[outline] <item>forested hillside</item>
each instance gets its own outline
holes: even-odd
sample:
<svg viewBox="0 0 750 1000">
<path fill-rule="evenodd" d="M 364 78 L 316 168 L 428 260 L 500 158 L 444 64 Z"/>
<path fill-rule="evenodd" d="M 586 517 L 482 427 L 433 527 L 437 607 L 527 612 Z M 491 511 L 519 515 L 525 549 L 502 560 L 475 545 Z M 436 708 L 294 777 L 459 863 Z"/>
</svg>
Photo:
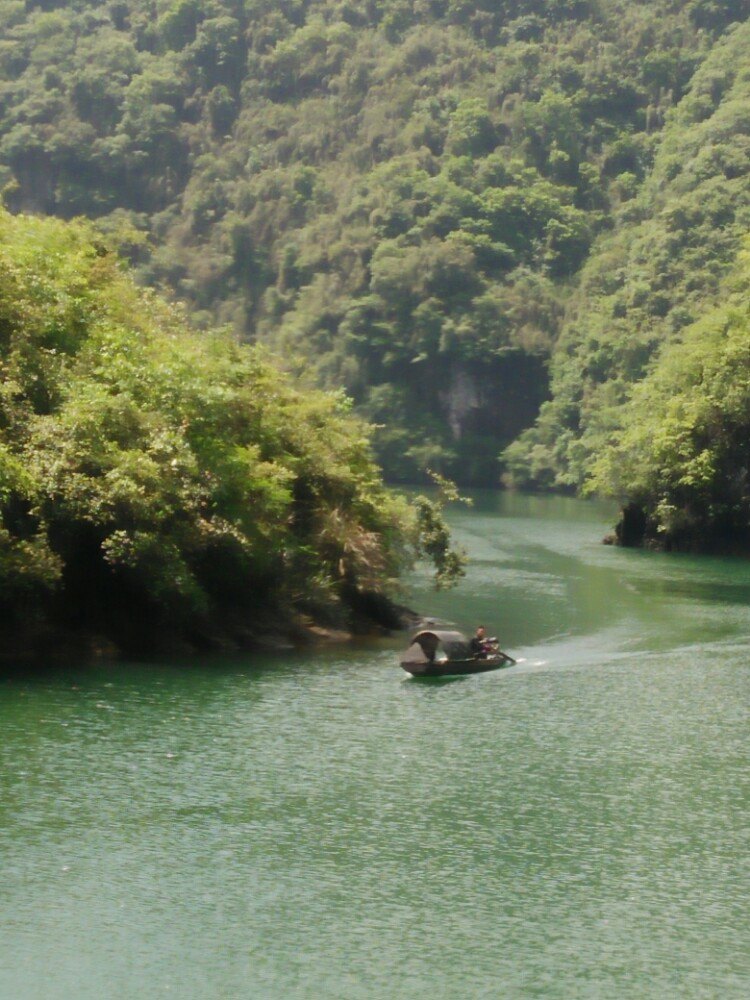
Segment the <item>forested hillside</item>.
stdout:
<svg viewBox="0 0 750 1000">
<path fill-rule="evenodd" d="M 651 543 L 667 548 L 702 549 L 745 554 L 750 546 L 750 248 L 741 250 L 728 278 L 720 285 L 721 302 L 663 348 L 648 375 L 633 387 L 628 403 L 618 411 L 618 426 L 591 465 L 587 487 L 629 501 L 618 531 L 628 544 Z"/>
<path fill-rule="evenodd" d="M 182 311 L 138 289 L 90 226 L 0 215 L 0 657 L 32 652 L 65 636 L 99 636 L 132 650 L 179 640 L 199 645 L 248 640 L 261 629 L 289 636 L 304 616 L 338 626 L 395 616 L 387 597 L 411 553 L 432 557 L 444 581 L 461 572 L 434 501 L 418 498 L 413 507 L 386 490 L 372 461 L 366 427 L 350 415 L 341 393 L 300 392 L 255 349 L 224 335 L 189 332 Z"/>
<path fill-rule="evenodd" d="M 538 486 L 579 487 L 586 481 L 593 460 L 623 425 L 654 417 L 633 407 L 622 409 L 636 383 L 649 371 L 658 352 L 682 341 L 685 330 L 725 295 L 724 277 L 731 271 L 750 228 L 750 23 L 744 23 L 721 38 L 694 77 L 683 100 L 669 115 L 652 168 L 638 194 L 615 214 L 615 230 L 599 240 L 582 271 L 579 287 L 571 299 L 552 365 L 552 401 L 544 405 L 538 424 L 507 452 L 515 482 Z"/>
<path fill-rule="evenodd" d="M 741 104 L 743 33 L 721 41 L 729 23 L 747 18 L 747 0 L 503 0 L 199 0 L 24 3 L 4 0 L 2 10 L 0 155 L 7 203 L 12 210 L 92 216 L 133 256 L 141 281 L 172 289 L 187 301 L 199 326 L 222 323 L 279 351 L 290 370 L 324 386 L 343 386 L 363 413 L 380 423 L 378 453 L 391 477 L 412 478 L 427 465 L 471 482 L 498 482 L 500 450 L 532 423 L 550 391 L 547 365 L 564 327 L 562 347 L 554 362 L 553 401 L 536 436 L 510 453 L 513 473 L 520 482 L 567 484 L 579 481 L 578 428 L 607 427 L 609 408 L 626 396 L 619 382 L 638 376 L 663 333 L 689 323 L 704 288 L 714 288 L 734 251 L 743 216 L 718 181 L 742 189 L 746 158 Z M 570 403 L 565 371 L 590 371 L 585 392 Z M 617 355 L 611 331 L 630 324 L 638 331 Z M 716 157 L 699 152 L 716 121 Z M 704 234 L 725 225 L 727 210 L 733 217 L 726 237 Z M 603 333 L 581 333 L 600 314 Z M 680 191 L 694 199 L 683 220 Z M 680 275 L 661 265 L 680 257 Z M 658 324 L 639 326 L 637 316 L 656 317 Z M 629 251 L 633 230 L 642 248 Z"/>
</svg>

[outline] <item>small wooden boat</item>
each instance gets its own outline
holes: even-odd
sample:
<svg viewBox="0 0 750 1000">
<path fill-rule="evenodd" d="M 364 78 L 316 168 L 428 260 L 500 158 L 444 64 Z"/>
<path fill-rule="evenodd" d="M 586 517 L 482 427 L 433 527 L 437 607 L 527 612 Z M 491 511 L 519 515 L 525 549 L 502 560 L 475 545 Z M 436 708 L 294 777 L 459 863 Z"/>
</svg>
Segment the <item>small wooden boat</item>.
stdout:
<svg viewBox="0 0 750 1000">
<path fill-rule="evenodd" d="M 437 677 L 466 675 L 490 671 L 515 664 L 516 660 L 501 651 L 490 653 L 485 656 L 476 657 L 472 655 L 469 641 L 462 633 L 455 631 L 440 631 L 422 630 L 412 637 L 409 647 L 401 657 L 400 664 L 405 671 L 415 677 Z"/>
</svg>

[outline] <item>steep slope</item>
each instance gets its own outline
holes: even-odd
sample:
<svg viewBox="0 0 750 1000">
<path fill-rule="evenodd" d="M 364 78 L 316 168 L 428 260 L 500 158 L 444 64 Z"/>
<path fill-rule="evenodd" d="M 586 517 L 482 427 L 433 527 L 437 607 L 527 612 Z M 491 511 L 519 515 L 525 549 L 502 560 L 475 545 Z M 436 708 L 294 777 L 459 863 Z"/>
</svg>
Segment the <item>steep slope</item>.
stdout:
<svg viewBox="0 0 750 1000">
<path fill-rule="evenodd" d="M 750 544 L 750 252 L 743 250 L 722 289 L 722 303 L 685 329 L 679 339 L 662 350 L 651 372 L 633 388 L 630 401 L 623 408 L 619 429 L 612 434 L 592 465 L 588 488 L 613 495 L 623 503 L 624 515 L 617 532 L 623 544 L 645 544 L 662 548 L 747 553 Z"/>
<path fill-rule="evenodd" d="M 662 351 L 682 342 L 684 330 L 711 308 L 724 293 L 723 279 L 733 267 L 750 224 L 750 23 L 729 31 L 716 45 L 692 81 L 686 96 L 669 115 L 653 168 L 639 195 L 621 209 L 614 232 L 600 239 L 582 271 L 580 284 L 570 304 L 552 365 L 552 400 L 545 404 L 536 426 L 505 452 L 513 479 L 517 484 L 578 488 L 584 483 L 598 455 L 627 422 L 638 418 L 634 406 L 623 408 L 640 379 L 650 371 Z"/>
<path fill-rule="evenodd" d="M 6 199 L 13 209 L 94 216 L 131 251 L 144 281 L 173 289 L 189 302 L 198 323 L 226 322 L 243 335 L 270 343 L 294 369 L 320 385 L 344 385 L 364 413 L 383 424 L 377 447 L 390 475 L 409 479 L 427 464 L 472 482 L 496 482 L 498 450 L 532 422 L 549 390 L 546 365 L 571 288 L 596 236 L 609 226 L 612 208 L 630 200 L 646 175 L 665 115 L 680 100 L 696 68 L 729 22 L 747 17 L 746 0 L 635 3 L 628 0 L 510 0 L 467 4 L 459 0 L 193 0 L 29 5 L 6 0 L 2 7 L 0 162 L 5 165 Z"/>
</svg>

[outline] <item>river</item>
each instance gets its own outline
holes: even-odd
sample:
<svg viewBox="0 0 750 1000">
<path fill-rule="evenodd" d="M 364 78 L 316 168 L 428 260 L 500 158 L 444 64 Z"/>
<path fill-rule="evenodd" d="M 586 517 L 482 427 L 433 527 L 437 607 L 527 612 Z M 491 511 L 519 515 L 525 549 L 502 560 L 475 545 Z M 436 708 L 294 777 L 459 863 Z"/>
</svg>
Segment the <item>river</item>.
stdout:
<svg viewBox="0 0 750 1000">
<path fill-rule="evenodd" d="M 450 518 L 473 563 L 458 590 L 435 595 L 417 575 L 409 599 L 419 609 L 468 630 L 481 621 L 520 662 L 510 669 L 446 682 L 411 681 L 395 664 L 401 637 L 309 652 L 156 664 L 107 664 L 5 674 L 0 681 L 0 997 L 4 1000 L 224 1000 L 516 998 L 745 998 L 750 995 L 748 695 L 750 691 L 750 562 L 618 550 L 600 545 L 612 512 L 581 500 L 485 494 Z"/>
</svg>

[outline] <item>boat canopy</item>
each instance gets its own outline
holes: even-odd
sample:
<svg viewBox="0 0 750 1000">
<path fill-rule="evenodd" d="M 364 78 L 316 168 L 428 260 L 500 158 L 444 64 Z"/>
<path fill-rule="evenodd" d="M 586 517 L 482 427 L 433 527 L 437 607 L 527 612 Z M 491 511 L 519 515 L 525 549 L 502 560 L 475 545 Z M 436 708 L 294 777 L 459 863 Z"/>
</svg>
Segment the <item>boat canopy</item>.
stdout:
<svg viewBox="0 0 750 1000">
<path fill-rule="evenodd" d="M 402 664 L 418 664 L 431 663 L 437 660 L 461 660 L 470 659 L 472 655 L 469 642 L 462 633 L 455 631 L 440 631 L 422 630 L 413 636 L 409 647 L 403 655 L 401 660 Z"/>
</svg>

